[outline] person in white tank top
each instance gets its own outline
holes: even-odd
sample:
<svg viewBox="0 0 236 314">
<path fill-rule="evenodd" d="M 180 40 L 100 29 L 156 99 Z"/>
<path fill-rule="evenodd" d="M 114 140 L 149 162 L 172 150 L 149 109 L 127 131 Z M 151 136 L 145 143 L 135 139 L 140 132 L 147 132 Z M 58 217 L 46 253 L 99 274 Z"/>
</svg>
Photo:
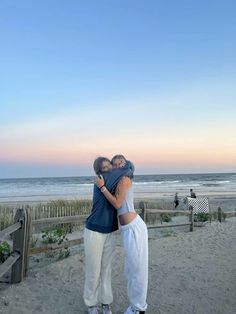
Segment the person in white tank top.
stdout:
<svg viewBox="0 0 236 314">
<path fill-rule="evenodd" d="M 130 304 L 124 313 L 125 314 L 144 314 L 147 308 L 147 304 L 146 299 L 147 299 L 148 277 L 148 234 L 146 225 L 139 215 L 134 211 L 133 194 L 133 189 L 132 180 L 126 176 L 122 177 L 117 186 L 114 194 L 108 191 L 105 185 L 105 183 L 102 177 L 97 176 L 95 182 L 109 202 L 116 208 L 119 219 L 121 235 L 125 256 L 125 273 L 128 283 L 127 287 L 128 293 L 128 297 Z M 118 168 L 122 167 L 127 163 L 126 158 L 122 155 L 115 155 L 112 159 L 112 164 L 113 168 Z"/>
</svg>

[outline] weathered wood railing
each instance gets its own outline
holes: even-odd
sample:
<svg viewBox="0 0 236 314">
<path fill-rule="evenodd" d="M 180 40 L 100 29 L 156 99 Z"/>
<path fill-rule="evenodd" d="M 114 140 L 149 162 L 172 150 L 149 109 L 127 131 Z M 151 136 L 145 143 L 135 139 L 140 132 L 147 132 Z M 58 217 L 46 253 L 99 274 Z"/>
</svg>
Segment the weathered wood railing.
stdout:
<svg viewBox="0 0 236 314">
<path fill-rule="evenodd" d="M 141 211 L 140 215 L 147 224 L 148 229 L 159 228 L 167 228 L 176 227 L 189 226 L 192 232 L 194 228 L 194 216 L 192 210 L 188 211 L 166 210 L 150 209 L 146 209 L 144 204 L 140 203 L 140 208 L 135 211 L 140 212 L 141 207 Z M 73 215 L 75 216 L 58 217 L 48 218 L 44 218 L 31 221 L 34 228 L 35 227 L 42 225 L 44 226 L 48 224 L 59 224 L 72 223 L 79 224 L 83 225 L 88 215 Z M 189 222 L 176 224 L 152 224 L 154 223 L 149 224 L 147 220 L 147 214 L 159 215 L 163 214 L 182 215 L 189 216 Z M 62 244 L 59 245 L 55 244 L 50 244 L 39 247 L 34 247 L 30 249 L 30 255 L 56 250 L 62 248 L 80 244 L 83 243 L 83 238 L 79 238 L 81 239 L 77 239 L 66 241 Z"/>
<path fill-rule="evenodd" d="M 4 278 L 3 281 L 7 281 L 4 277 L 6 277 L 7 273 L 11 270 L 11 274 L 9 282 L 13 283 L 17 283 L 21 281 L 27 275 L 28 265 L 29 247 L 31 232 L 30 225 L 31 227 L 30 211 L 23 209 L 17 209 L 14 219 L 14 224 L 6 228 L 0 232 L 0 243 L 7 238 L 12 234 L 13 236 L 13 251 L 12 255 L 7 258 L 0 266 L 0 279 Z"/>
<path fill-rule="evenodd" d="M 32 211 L 30 208 L 18 209 L 14 219 L 14 224 L 0 231 L 0 242 L 13 233 L 13 254 L 2 264 L 0 264 L 0 279 L 11 269 L 11 277 L 10 282 L 15 283 L 19 282 L 26 277 L 29 264 L 29 256 L 35 254 L 72 246 L 83 243 L 83 238 L 67 241 L 61 245 L 55 244 L 46 245 L 39 247 L 34 247 L 30 248 L 30 244 L 32 235 L 32 228 L 38 226 L 42 226 L 54 224 L 64 224 L 68 223 L 84 225 L 85 220 L 88 215 L 75 215 L 60 217 L 43 218 L 34 220 L 32 220 Z M 151 209 L 147 208 L 144 202 L 141 202 L 137 211 L 146 223 L 149 229 L 156 228 L 166 228 L 188 226 L 192 232 L 194 229 L 194 217 L 193 210 L 184 210 L 186 211 L 155 209 Z M 161 214 L 180 215 L 189 216 L 189 222 L 172 224 L 174 223 L 156 223 L 156 221 L 160 221 Z M 219 208 L 218 215 L 218 220 L 221 221 L 221 211 Z M 150 219 L 150 215 L 153 215 L 154 219 Z M 234 214 L 236 215 L 236 210 Z"/>
<path fill-rule="evenodd" d="M 45 225 L 58 224 L 63 224 L 70 223 L 79 224 L 83 225 L 88 215 L 75 215 L 73 216 L 57 217 L 49 218 L 45 218 L 34 220 L 32 222 L 32 226 L 34 227 L 42 225 L 45 226 Z M 29 254 L 32 255 L 45 252 L 56 250 L 60 248 L 68 247 L 76 245 L 83 243 L 83 239 L 81 237 L 80 239 L 76 239 L 67 241 L 60 245 L 56 244 L 50 244 L 39 247 L 30 248 Z"/>
<path fill-rule="evenodd" d="M 140 202 L 139 206 L 141 210 L 141 214 L 140 214 L 144 221 L 146 222 L 148 229 L 159 228 L 168 228 L 175 227 L 190 226 L 190 231 L 192 232 L 194 228 L 194 214 L 192 209 L 190 206 L 190 210 L 186 211 L 180 210 L 173 210 L 153 209 L 147 209 L 145 202 Z M 189 222 L 184 223 L 172 224 L 174 223 L 168 224 L 163 224 L 161 219 L 161 224 L 149 224 L 148 222 L 147 215 L 158 215 L 156 214 L 163 215 L 161 214 L 178 215 L 185 215 L 189 216 Z"/>
<path fill-rule="evenodd" d="M 221 208 L 222 207 L 218 207 L 217 212 L 217 219 L 220 223 L 221 222 L 227 217 L 236 217 L 236 207 L 235 210 L 233 211 L 224 212 Z"/>
</svg>

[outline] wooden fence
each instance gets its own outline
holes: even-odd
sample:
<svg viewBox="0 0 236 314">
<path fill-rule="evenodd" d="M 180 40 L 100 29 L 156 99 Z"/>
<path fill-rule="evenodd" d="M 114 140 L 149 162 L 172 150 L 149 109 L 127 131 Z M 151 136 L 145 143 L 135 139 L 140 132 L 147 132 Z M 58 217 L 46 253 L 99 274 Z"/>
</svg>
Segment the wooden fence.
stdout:
<svg viewBox="0 0 236 314">
<path fill-rule="evenodd" d="M 3 278 L 3 281 L 8 281 L 12 283 L 17 283 L 21 281 L 26 277 L 28 268 L 29 254 L 29 247 L 31 232 L 31 225 L 32 225 L 30 217 L 30 211 L 22 209 L 17 209 L 14 219 L 14 224 L 9 226 L 0 232 L 0 242 L 4 240 L 11 235 L 13 235 L 13 251 L 12 255 L 7 258 L 0 266 L 0 278 Z M 8 274 L 9 270 L 11 272 L 9 280 Z"/>
<path fill-rule="evenodd" d="M 32 219 L 32 216 L 36 217 L 30 208 L 17 209 L 14 220 L 14 224 L 0 231 L 0 242 L 5 238 L 11 234 L 13 234 L 13 254 L 4 263 L 0 265 L 0 278 L 2 277 L 12 268 L 10 282 L 13 283 L 20 282 L 27 274 L 29 263 L 29 256 L 34 254 L 51 251 L 66 247 L 77 245 L 83 243 L 83 238 L 67 241 L 60 245 L 54 244 L 38 247 L 34 247 L 30 248 L 30 243 L 32 235 L 32 228 L 35 227 L 45 226 L 55 224 L 69 224 L 67 223 L 83 225 L 88 214 L 73 215 L 75 212 L 68 211 L 72 214 L 68 216 L 59 216 L 64 211 L 57 210 L 58 217 L 52 217 L 46 218 L 48 215 L 45 209 L 44 218 L 34 219 Z M 144 202 L 140 202 L 139 207 L 137 211 L 146 223 L 149 229 L 156 228 L 166 228 L 188 226 L 190 231 L 194 231 L 194 217 L 193 210 L 180 211 L 176 210 L 149 209 Z M 163 223 L 161 219 L 162 215 L 184 215 L 189 217 L 188 222 L 176 224 L 170 223 Z M 218 220 L 221 221 L 222 214 L 220 208 L 218 211 Z M 157 223 L 160 219 L 162 223 Z M 233 212 L 236 216 L 236 210 L 235 213 Z"/>
<path fill-rule="evenodd" d="M 184 211 L 168 210 L 164 210 L 148 209 L 142 208 L 140 215 L 147 224 L 148 229 L 159 228 L 165 228 L 176 227 L 189 226 L 191 231 L 193 231 L 194 225 L 194 218 L 193 211 Z M 48 218 L 44 218 L 32 221 L 32 226 L 42 226 L 54 224 L 64 224 L 69 223 L 84 224 L 87 215 L 74 215 L 76 216 L 58 217 Z M 71 240 L 64 243 L 60 245 L 55 244 L 51 244 L 39 247 L 35 247 L 30 249 L 30 255 L 39 254 L 37 253 L 47 252 L 83 243 L 83 239 L 81 238 L 79 239 Z M 189 222 L 184 223 L 180 224 L 156 224 L 156 216 L 162 215 L 162 214 L 185 215 L 189 216 Z M 155 216 L 153 220 L 150 216 Z M 137 212 L 141 211 L 138 208 Z"/>
<path fill-rule="evenodd" d="M 58 217 L 49 218 L 45 218 L 34 220 L 32 222 L 32 227 L 52 225 L 53 224 L 66 224 L 70 223 L 75 224 L 84 225 L 85 221 L 88 216 L 89 215 L 76 215 L 72 216 Z M 47 252 L 55 250 L 62 248 L 68 247 L 81 244 L 83 243 L 83 239 L 81 239 L 83 238 L 66 241 L 63 244 L 59 245 L 55 243 L 56 244 L 50 244 L 39 247 L 36 247 L 30 248 L 29 255 L 32 255 L 40 253 Z"/>
<path fill-rule="evenodd" d="M 139 205 L 139 209 L 140 207 L 141 211 L 140 215 L 146 223 L 148 228 L 148 229 L 159 228 L 164 228 L 177 227 L 188 226 L 190 227 L 190 231 L 193 231 L 194 227 L 194 216 L 192 208 L 191 207 L 189 211 L 172 210 L 154 209 L 147 209 L 147 206 L 145 202 L 140 202 Z M 185 223 L 177 224 L 163 224 L 162 221 L 162 217 L 163 213 L 165 215 L 185 215 L 189 216 L 189 222 Z M 162 222 L 159 224 L 155 223 L 159 220 Z"/>
<path fill-rule="evenodd" d="M 83 215 L 88 215 L 91 209 L 91 205 L 88 201 L 87 207 L 86 205 L 78 206 L 71 206 L 65 205 L 67 206 L 55 205 L 43 205 L 35 206 L 30 208 L 28 205 L 19 207 L 20 209 L 25 210 L 30 209 L 31 216 L 33 221 L 45 218 L 50 218 L 70 216 Z M 6 206 L 0 206 L 0 231 L 5 228 L 14 223 L 14 218 L 16 210 L 14 208 Z"/>
</svg>

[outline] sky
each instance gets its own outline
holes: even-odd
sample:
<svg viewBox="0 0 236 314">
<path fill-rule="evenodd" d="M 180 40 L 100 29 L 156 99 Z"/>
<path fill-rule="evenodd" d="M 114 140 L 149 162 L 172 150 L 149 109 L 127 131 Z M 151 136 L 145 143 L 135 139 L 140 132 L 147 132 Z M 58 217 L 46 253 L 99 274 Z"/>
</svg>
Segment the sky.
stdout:
<svg viewBox="0 0 236 314">
<path fill-rule="evenodd" d="M 118 0 L 54 0 L 26 1 L 0 0 L 0 178 L 93 175 L 93 160 L 99 156 L 111 157 L 119 152 L 134 162 L 137 174 L 199 173 L 214 172 L 236 172 L 236 14 L 236 2 L 227 0 L 222 1 L 214 0 Z"/>
</svg>

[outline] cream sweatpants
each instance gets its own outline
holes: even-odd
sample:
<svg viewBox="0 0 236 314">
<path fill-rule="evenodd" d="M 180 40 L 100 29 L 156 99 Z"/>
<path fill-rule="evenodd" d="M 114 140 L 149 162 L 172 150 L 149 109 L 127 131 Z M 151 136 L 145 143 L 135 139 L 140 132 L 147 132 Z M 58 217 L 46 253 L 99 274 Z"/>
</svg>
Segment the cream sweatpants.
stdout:
<svg viewBox="0 0 236 314">
<path fill-rule="evenodd" d="M 114 233 L 102 233 L 93 231 L 85 228 L 84 233 L 85 264 L 85 275 L 84 296 L 84 301 L 87 306 L 94 306 L 99 303 L 108 304 L 112 303 L 113 299 L 111 284 L 111 271 L 112 263 L 115 253 L 115 242 Z"/>
<path fill-rule="evenodd" d="M 122 242 L 123 244 L 125 256 L 125 274 L 127 278 L 128 294 L 129 301 L 131 306 L 136 310 L 145 311 L 147 307 L 146 298 L 147 298 L 148 276 L 148 234 L 146 225 L 139 215 L 129 224 L 120 226 Z"/>
</svg>

